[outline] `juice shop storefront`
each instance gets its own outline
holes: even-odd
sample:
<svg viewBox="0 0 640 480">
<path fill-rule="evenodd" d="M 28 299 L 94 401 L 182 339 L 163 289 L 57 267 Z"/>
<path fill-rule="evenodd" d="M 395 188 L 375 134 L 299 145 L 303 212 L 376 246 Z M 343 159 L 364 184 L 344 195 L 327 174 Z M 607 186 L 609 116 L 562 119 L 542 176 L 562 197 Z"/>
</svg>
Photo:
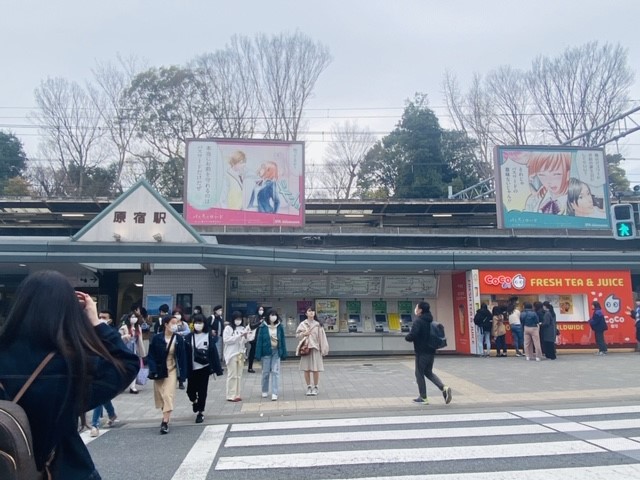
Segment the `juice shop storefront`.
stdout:
<svg viewBox="0 0 640 480">
<path fill-rule="evenodd" d="M 538 271 L 516 270 L 511 271 L 475 270 L 466 273 L 464 293 L 467 298 L 471 297 L 471 302 L 467 301 L 467 321 L 456 319 L 456 326 L 467 324 L 469 333 L 468 348 L 469 353 L 481 353 L 480 339 L 472 320 L 474 312 L 483 302 L 488 304 L 490 311 L 494 305 L 505 306 L 511 297 L 518 296 L 517 307 L 522 311 L 524 302 L 548 301 L 554 306 L 559 334 L 557 342 L 559 348 L 595 347 L 595 336 L 588 323 L 592 313 L 591 305 L 594 300 L 600 302 L 608 327 L 604 337 L 609 346 L 631 347 L 636 345 L 634 319 L 629 316 L 628 311 L 634 308 L 630 271 L 591 270 L 587 271 Z M 507 324 L 507 344 L 511 348 L 513 344 L 510 331 Z M 458 316 L 463 314 L 462 309 L 453 309 Z M 460 289 L 458 300 L 462 300 L 463 291 Z M 461 332 L 456 331 L 457 338 Z M 454 286 L 454 300 L 456 294 Z"/>
</svg>

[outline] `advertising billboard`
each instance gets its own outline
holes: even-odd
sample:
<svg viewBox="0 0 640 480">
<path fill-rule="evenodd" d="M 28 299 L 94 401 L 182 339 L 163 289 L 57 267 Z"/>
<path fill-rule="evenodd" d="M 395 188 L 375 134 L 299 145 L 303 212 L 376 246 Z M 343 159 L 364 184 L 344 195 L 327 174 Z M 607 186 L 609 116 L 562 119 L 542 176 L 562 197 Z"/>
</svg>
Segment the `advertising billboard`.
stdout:
<svg viewBox="0 0 640 480">
<path fill-rule="evenodd" d="M 304 144 L 300 142 L 287 142 L 264 140 L 214 139 L 192 139 L 187 141 L 185 166 L 184 215 L 188 223 L 195 225 L 291 226 L 304 226 Z"/>
<path fill-rule="evenodd" d="M 498 146 L 494 154 L 498 228 L 593 229 L 610 229 L 609 197 L 610 197 L 604 151 L 596 148 L 529 146 Z"/>
</svg>

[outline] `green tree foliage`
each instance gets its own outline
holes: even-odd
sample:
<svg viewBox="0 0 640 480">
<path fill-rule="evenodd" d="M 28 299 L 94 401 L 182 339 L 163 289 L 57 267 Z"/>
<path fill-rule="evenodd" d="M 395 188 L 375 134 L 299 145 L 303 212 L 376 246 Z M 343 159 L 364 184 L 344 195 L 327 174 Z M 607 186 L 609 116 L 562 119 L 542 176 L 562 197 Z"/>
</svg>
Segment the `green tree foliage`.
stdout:
<svg viewBox="0 0 640 480">
<path fill-rule="evenodd" d="M 630 188 L 630 183 L 626 176 L 626 171 L 619 165 L 625 158 L 619 153 L 617 154 L 609 154 L 605 157 L 608 169 L 608 175 L 610 190 L 612 194 L 616 192 L 627 192 Z"/>
<path fill-rule="evenodd" d="M 22 142 L 13 134 L 0 131 L 0 191 L 3 191 L 9 180 L 20 176 L 26 168 L 27 162 L 27 157 L 23 148 Z"/>
<path fill-rule="evenodd" d="M 363 198 L 446 198 L 448 187 L 452 182 L 463 187 L 469 186 L 478 180 L 468 160 L 473 156 L 474 142 L 463 133 L 442 129 L 436 115 L 427 105 L 427 97 L 418 93 L 413 100 L 407 103 L 401 119 L 394 130 L 371 148 L 367 154 L 360 170 L 358 185 Z"/>
</svg>

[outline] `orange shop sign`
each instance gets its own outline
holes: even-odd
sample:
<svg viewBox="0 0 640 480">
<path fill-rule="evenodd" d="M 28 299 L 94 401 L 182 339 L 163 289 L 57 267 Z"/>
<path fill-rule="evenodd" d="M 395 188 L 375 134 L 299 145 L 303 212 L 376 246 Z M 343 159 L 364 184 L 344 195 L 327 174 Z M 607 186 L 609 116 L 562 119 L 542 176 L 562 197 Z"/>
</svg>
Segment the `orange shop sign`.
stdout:
<svg viewBox="0 0 640 480">
<path fill-rule="evenodd" d="M 480 290 L 481 294 L 516 294 L 520 293 L 535 294 L 553 293 L 558 294 L 589 294 L 593 292 L 615 290 L 621 289 L 631 291 L 631 283 L 629 271 L 486 271 L 482 270 L 479 276 Z"/>
</svg>

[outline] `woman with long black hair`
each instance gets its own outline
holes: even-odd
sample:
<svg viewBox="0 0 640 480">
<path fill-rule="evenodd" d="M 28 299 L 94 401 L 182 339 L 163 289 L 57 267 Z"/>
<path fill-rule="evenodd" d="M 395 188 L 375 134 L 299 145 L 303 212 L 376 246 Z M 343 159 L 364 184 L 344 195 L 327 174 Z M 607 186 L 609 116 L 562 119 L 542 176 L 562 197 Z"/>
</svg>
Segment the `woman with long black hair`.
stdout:
<svg viewBox="0 0 640 480">
<path fill-rule="evenodd" d="M 27 277 L 18 288 L 12 308 L 0 333 L 0 382 L 3 387 L 5 400 L 13 398 L 44 359 L 52 352 L 52 357 L 18 403 L 26 412 L 31 428 L 36 466 L 40 471 L 49 470 L 53 479 L 100 479 L 90 455 L 78 432 L 78 417 L 84 422 L 84 413 L 110 400 L 127 387 L 135 377 L 139 368 L 139 358 L 127 350 L 118 333 L 99 318 L 95 302 L 88 294 L 75 291 L 65 276 L 55 271 L 40 271 Z"/>
</svg>

